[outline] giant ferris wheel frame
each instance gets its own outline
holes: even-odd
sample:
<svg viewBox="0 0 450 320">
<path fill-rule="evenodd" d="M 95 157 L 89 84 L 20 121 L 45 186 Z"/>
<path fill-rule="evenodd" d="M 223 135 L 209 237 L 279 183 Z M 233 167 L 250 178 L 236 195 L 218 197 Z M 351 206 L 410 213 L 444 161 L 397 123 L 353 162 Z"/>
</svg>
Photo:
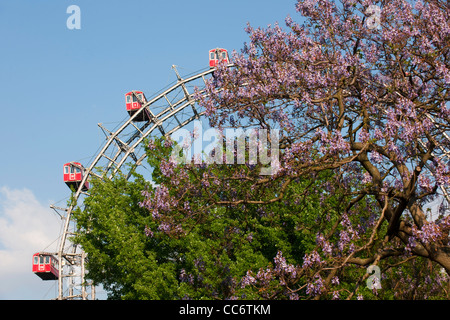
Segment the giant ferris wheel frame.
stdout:
<svg viewBox="0 0 450 320">
<path fill-rule="evenodd" d="M 106 129 L 102 124 L 98 124 L 106 136 L 106 141 L 90 165 L 86 168 L 78 189 L 73 192 L 71 204 L 65 209 L 54 205 L 49 206 L 55 210 L 63 213 L 64 225 L 57 253 L 44 253 L 57 257 L 59 266 L 58 283 L 58 300 L 73 299 L 95 299 L 95 285 L 84 280 L 86 255 L 80 246 L 69 241 L 69 236 L 74 234 L 74 221 L 72 221 L 72 212 L 77 205 L 82 202 L 82 197 L 90 195 L 82 188 L 92 175 L 102 179 L 108 179 L 132 159 L 134 167 L 141 166 L 146 154 L 142 142 L 155 131 L 164 136 L 169 136 L 177 130 L 187 125 L 194 120 L 198 120 L 206 112 L 196 103 L 192 89 L 196 87 L 200 94 L 204 94 L 204 88 L 209 77 L 213 75 L 214 68 L 199 72 L 184 79 L 180 76 L 175 66 L 172 66 L 177 76 L 177 82 L 146 101 L 142 101 L 136 94 L 135 96 L 142 105 L 140 109 L 133 114 L 123 123 L 113 131 Z M 441 186 L 442 195 L 450 205 L 450 196 L 448 190 Z M 75 293 L 73 284 L 75 278 L 79 278 L 78 282 L 81 286 L 81 292 Z M 450 152 L 442 147 L 438 146 L 441 152 L 440 157 L 450 158 Z M 150 115 L 150 119 L 143 121 L 138 121 L 139 117 L 148 119 L 142 116 L 143 111 Z M 432 121 L 436 128 L 439 128 L 439 124 L 430 114 L 426 116 Z M 450 141 L 450 136 L 444 131 L 443 138 Z M 101 173 L 95 172 L 95 168 L 101 168 Z M 232 67 L 232 63 L 227 66 Z M 423 141 L 418 141 L 423 145 Z"/>
<path fill-rule="evenodd" d="M 58 261 L 58 300 L 77 299 L 95 299 L 95 285 L 84 280 L 86 255 L 80 246 L 70 242 L 69 237 L 75 233 L 75 224 L 72 218 L 72 211 L 81 204 L 84 196 L 89 196 L 89 191 L 84 191 L 83 187 L 91 175 L 103 179 L 108 179 L 126 164 L 132 162 L 134 167 L 141 166 L 146 154 L 142 142 L 154 132 L 164 136 L 169 136 L 177 130 L 187 125 L 194 120 L 198 120 L 206 112 L 196 103 L 193 88 L 197 88 L 200 94 L 203 94 L 207 79 L 212 76 L 215 68 L 209 68 L 183 79 L 177 71 L 176 66 L 172 66 L 177 76 L 177 82 L 145 102 L 135 95 L 143 106 L 112 132 L 99 123 L 98 125 L 106 136 L 106 141 L 89 166 L 85 168 L 83 178 L 78 187 L 73 193 L 70 204 L 65 208 L 54 205 L 49 206 L 60 214 L 64 221 L 62 233 L 57 252 L 52 254 Z M 150 114 L 150 119 L 143 121 L 136 121 L 144 111 Z M 75 290 L 74 282 L 81 285 L 81 290 Z"/>
</svg>

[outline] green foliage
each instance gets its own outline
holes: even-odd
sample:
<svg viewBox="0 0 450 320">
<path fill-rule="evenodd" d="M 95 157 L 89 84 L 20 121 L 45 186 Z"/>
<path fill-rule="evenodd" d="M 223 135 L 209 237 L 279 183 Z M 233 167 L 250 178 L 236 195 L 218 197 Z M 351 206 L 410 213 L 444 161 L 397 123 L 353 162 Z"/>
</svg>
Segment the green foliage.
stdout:
<svg viewBox="0 0 450 320">
<path fill-rule="evenodd" d="M 136 173 L 130 181 L 120 173 L 107 180 L 92 179 L 90 193 L 84 202 L 84 209 L 79 208 L 73 213 L 80 231 L 74 240 L 82 245 L 88 256 L 88 277 L 104 287 L 110 299 L 206 299 L 239 297 L 254 298 L 258 297 L 250 288 L 240 289 L 239 280 L 250 270 L 257 270 L 272 264 L 274 257 L 280 249 L 290 263 L 301 263 L 303 255 L 316 237 L 305 225 L 316 218 L 318 205 L 311 202 L 319 200 L 301 201 L 296 205 L 288 201 L 268 205 L 216 206 L 198 220 L 186 220 L 183 227 L 186 232 L 181 236 L 171 236 L 158 229 L 158 223 L 153 219 L 150 211 L 141 204 L 145 201 L 144 190 L 153 190 L 152 184 Z M 153 168 L 152 180 L 158 183 L 165 179 L 160 170 L 160 161 L 170 154 L 171 148 L 166 145 L 164 140 L 156 140 L 154 149 L 148 151 L 148 162 Z M 294 198 L 305 187 L 305 182 L 298 182 L 289 187 L 287 199 Z M 307 214 L 302 215 L 297 214 L 301 206 Z M 196 205 L 201 206 L 202 202 L 198 200 Z"/>
<path fill-rule="evenodd" d="M 172 265 L 169 261 L 160 260 L 161 254 L 165 254 L 158 248 L 153 248 L 151 243 L 143 231 L 148 220 L 149 212 L 138 205 L 143 199 L 141 191 L 149 185 L 140 175 L 134 175 L 133 181 L 127 181 L 125 177 L 119 174 L 109 180 L 101 181 L 97 179 L 92 180 L 91 196 L 86 198 L 84 202 L 85 206 L 84 211 L 79 208 L 73 214 L 81 230 L 74 240 L 80 243 L 88 255 L 88 262 L 89 276 L 97 283 L 101 283 L 111 298 L 139 299 L 143 296 L 150 298 L 166 297 L 172 295 L 176 287 L 176 282 L 171 271 Z M 155 285 L 149 286 L 150 281 Z"/>
</svg>

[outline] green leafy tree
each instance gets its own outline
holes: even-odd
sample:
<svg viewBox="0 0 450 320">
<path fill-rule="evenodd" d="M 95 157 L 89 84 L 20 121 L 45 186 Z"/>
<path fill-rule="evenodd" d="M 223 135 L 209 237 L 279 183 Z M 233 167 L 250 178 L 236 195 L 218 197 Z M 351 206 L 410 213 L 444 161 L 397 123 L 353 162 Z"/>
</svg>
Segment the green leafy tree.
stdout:
<svg viewBox="0 0 450 320">
<path fill-rule="evenodd" d="M 74 211 L 74 216 L 81 231 L 73 240 L 80 243 L 88 254 L 89 277 L 98 284 L 102 284 L 110 299 L 139 299 L 143 297 L 154 298 L 166 298 L 176 294 L 177 286 L 177 280 L 174 276 L 173 265 L 164 245 L 148 238 L 143 231 L 148 221 L 149 212 L 138 205 L 143 198 L 141 193 L 149 184 L 140 175 L 134 175 L 134 180 L 128 181 L 122 174 L 118 174 L 110 180 L 102 181 L 94 179 L 90 190 L 91 196 L 85 199 L 84 210 L 78 209 Z"/>
<path fill-rule="evenodd" d="M 251 204 L 211 206 L 207 214 L 195 217 L 178 212 L 164 218 L 148 210 L 148 202 L 157 203 L 156 187 L 135 172 L 130 180 L 118 173 L 109 180 L 93 179 L 90 196 L 85 199 L 84 208 L 75 210 L 74 215 L 80 231 L 74 240 L 82 245 L 88 256 L 88 277 L 98 284 L 102 284 L 111 299 L 176 299 L 187 298 L 198 299 L 229 298 L 272 298 L 269 293 L 258 293 L 259 289 L 245 286 L 245 276 L 249 270 L 262 270 L 273 264 L 273 259 L 281 250 L 289 263 L 300 264 L 305 253 L 315 242 L 315 235 L 308 226 L 321 217 L 320 194 L 306 197 L 301 195 L 304 188 L 329 177 L 325 175 L 319 179 L 299 180 L 288 188 L 286 201 L 269 205 Z M 152 180 L 157 183 L 167 182 L 168 177 L 162 173 L 168 169 L 161 163 L 168 160 L 173 149 L 170 140 L 163 139 L 149 142 L 147 162 L 153 167 Z M 188 171 L 193 176 L 202 176 L 209 170 L 222 171 L 223 175 L 228 176 L 246 167 L 202 165 Z M 213 188 L 208 192 L 198 193 L 187 205 L 194 207 L 207 205 L 212 193 L 223 200 L 234 195 L 222 194 Z M 171 169 L 188 172 L 186 165 L 179 165 Z M 299 215 L 300 210 L 306 213 Z"/>
</svg>

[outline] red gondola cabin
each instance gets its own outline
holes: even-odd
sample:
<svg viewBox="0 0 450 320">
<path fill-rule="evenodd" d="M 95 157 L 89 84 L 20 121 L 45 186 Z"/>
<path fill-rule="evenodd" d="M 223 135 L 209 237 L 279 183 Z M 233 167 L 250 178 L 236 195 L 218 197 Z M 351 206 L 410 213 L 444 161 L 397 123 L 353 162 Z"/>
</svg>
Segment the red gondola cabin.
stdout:
<svg viewBox="0 0 450 320">
<path fill-rule="evenodd" d="M 83 179 L 84 173 L 84 168 L 80 163 L 76 162 L 69 162 L 71 163 L 66 163 L 64 166 L 64 174 L 63 172 L 64 181 L 68 187 L 72 189 L 72 186 L 77 191 Z M 88 181 L 86 181 L 82 188 L 82 191 L 86 191 L 89 189 L 89 185 Z"/>
<path fill-rule="evenodd" d="M 32 271 L 43 280 L 57 280 L 59 276 L 58 266 L 58 262 L 56 258 L 52 255 L 47 253 L 35 253 L 33 256 L 32 267 Z"/>
<path fill-rule="evenodd" d="M 225 49 L 219 48 L 215 48 L 217 49 L 211 49 L 209 52 L 209 62 L 210 68 L 215 68 L 221 60 L 225 61 L 227 64 L 230 63 L 227 50 Z"/>
<path fill-rule="evenodd" d="M 141 91 L 132 91 L 125 94 L 126 106 L 127 112 L 128 112 L 130 116 L 134 115 L 147 101 L 145 96 L 143 92 Z M 137 121 L 147 121 L 150 119 L 150 115 L 147 109 L 144 109 L 132 120 Z"/>
</svg>

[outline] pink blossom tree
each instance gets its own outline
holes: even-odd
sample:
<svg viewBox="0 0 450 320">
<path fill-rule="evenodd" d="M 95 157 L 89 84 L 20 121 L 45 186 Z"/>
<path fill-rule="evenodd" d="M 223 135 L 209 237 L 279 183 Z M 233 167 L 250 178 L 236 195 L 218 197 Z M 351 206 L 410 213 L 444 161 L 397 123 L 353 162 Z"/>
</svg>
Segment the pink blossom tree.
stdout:
<svg viewBox="0 0 450 320">
<path fill-rule="evenodd" d="M 424 204 L 435 199 L 450 183 L 449 149 L 450 109 L 448 103 L 450 96 L 450 8 L 447 2 L 438 0 L 420 1 L 393 0 L 389 1 L 323 0 L 298 0 L 296 10 L 307 19 L 302 26 L 287 16 L 285 29 L 277 25 L 266 28 L 247 28 L 250 39 L 241 52 L 232 52 L 233 67 L 220 65 L 203 93 L 196 96 L 206 110 L 211 126 L 219 128 L 231 127 L 273 129 L 280 129 L 280 169 L 272 176 L 259 175 L 257 169 L 238 171 L 225 176 L 216 170 L 205 171 L 202 176 L 193 176 L 187 164 L 184 170 L 174 170 L 175 165 L 168 160 L 162 169 L 172 180 L 156 188 L 156 199 L 149 195 L 146 205 L 167 226 L 168 220 L 174 227 L 171 232 L 178 234 L 185 232 L 174 217 L 196 219 L 214 206 L 265 205 L 283 201 L 289 185 L 305 177 L 311 179 L 322 172 L 333 172 L 333 178 L 323 183 L 318 193 L 317 185 L 304 193 L 319 194 L 324 199 L 339 192 L 343 194 L 344 209 L 315 225 L 308 226 L 316 235 L 316 247 L 304 256 L 302 265 L 292 265 L 279 252 L 268 269 L 250 270 L 241 281 L 242 287 L 257 286 L 275 291 L 272 281 L 277 281 L 277 288 L 288 289 L 290 299 L 302 294 L 314 297 L 327 295 L 339 296 L 339 276 L 343 277 L 347 267 L 379 265 L 388 260 L 390 269 L 418 256 L 436 264 L 450 274 L 450 213 L 442 208 L 438 217 L 431 218 L 423 208 Z M 192 211 L 194 190 L 203 190 L 203 196 L 209 192 L 206 184 L 221 187 L 203 199 L 209 204 Z M 371 275 L 367 274 L 359 280 L 360 287 Z M 218 190 L 225 196 L 216 198 Z M 354 297 L 355 290 L 345 297 Z"/>
</svg>

